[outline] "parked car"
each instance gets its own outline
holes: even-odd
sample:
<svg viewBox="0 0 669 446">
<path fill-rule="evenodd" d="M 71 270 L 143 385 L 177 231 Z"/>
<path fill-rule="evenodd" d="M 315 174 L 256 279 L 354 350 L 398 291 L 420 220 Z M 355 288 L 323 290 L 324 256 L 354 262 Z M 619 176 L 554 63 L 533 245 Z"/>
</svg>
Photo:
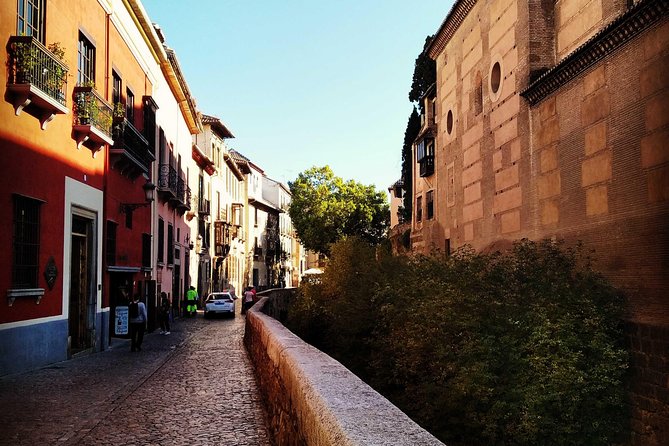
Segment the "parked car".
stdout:
<svg viewBox="0 0 669 446">
<path fill-rule="evenodd" d="M 232 316 L 230 317 L 235 317 L 235 299 L 230 292 L 224 291 L 226 292 L 218 292 L 210 293 L 205 301 L 204 316 L 209 317 L 216 314 L 224 314 Z"/>
</svg>

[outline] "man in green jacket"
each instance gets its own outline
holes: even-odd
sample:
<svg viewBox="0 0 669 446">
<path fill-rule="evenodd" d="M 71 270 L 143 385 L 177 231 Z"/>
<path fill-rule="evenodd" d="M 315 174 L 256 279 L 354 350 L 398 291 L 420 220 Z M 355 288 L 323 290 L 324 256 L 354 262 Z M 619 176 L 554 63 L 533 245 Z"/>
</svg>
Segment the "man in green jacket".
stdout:
<svg viewBox="0 0 669 446">
<path fill-rule="evenodd" d="M 195 316 L 197 311 L 198 294 L 194 286 L 191 285 L 189 289 L 186 294 L 186 311 L 187 315 L 191 316 Z"/>
</svg>

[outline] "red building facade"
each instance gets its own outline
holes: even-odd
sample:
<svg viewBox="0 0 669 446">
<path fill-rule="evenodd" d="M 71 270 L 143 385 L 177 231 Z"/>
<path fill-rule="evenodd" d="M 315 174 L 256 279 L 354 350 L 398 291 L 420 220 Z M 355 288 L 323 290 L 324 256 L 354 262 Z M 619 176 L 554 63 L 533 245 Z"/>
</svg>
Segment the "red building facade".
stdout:
<svg viewBox="0 0 669 446">
<path fill-rule="evenodd" d="M 152 278 L 152 221 L 153 205 L 146 198 L 153 190 L 157 105 L 151 94 L 160 62 L 151 46 L 160 46 L 149 28 L 136 25 L 148 22 L 138 2 L 67 0 L 24 0 L 0 3 L 0 25 L 6 61 L 0 81 L 3 99 L 0 103 L 0 137 L 6 161 L 0 166 L 0 201 L 9 212 L 8 224 L 0 232 L 0 238 L 9 248 L 0 253 L 0 286 L 7 294 L 6 304 L 0 305 L 0 374 L 14 373 L 69 358 L 77 354 L 105 349 L 113 332 L 113 307 L 134 293 L 155 294 Z"/>
</svg>

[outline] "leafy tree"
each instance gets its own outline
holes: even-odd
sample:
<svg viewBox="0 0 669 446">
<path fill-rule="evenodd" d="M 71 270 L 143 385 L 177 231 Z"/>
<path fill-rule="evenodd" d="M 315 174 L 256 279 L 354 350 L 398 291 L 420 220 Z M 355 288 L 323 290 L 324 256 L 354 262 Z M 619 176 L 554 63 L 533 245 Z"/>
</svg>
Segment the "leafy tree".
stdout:
<svg viewBox="0 0 669 446">
<path fill-rule="evenodd" d="M 423 111 L 423 105 L 420 101 L 420 99 L 431 85 L 436 82 L 436 62 L 430 58 L 426 51 L 434 36 L 427 36 L 424 45 L 423 50 L 416 59 L 411 88 L 408 95 L 411 102 L 418 102 L 421 111 Z"/>
<path fill-rule="evenodd" d="M 404 191 L 403 200 L 403 206 L 401 210 L 401 217 L 404 222 L 411 221 L 413 197 L 413 170 L 412 172 L 413 162 L 412 147 L 414 141 L 418 135 L 421 127 L 420 118 L 415 107 L 408 119 L 407 127 L 405 131 L 404 141 L 402 153 L 402 178 Z"/>
<path fill-rule="evenodd" d="M 470 249 L 461 249 L 451 256 L 441 255 L 408 257 L 384 255 L 382 249 L 363 246 L 363 241 L 349 238 L 333 244 L 331 258 L 319 285 L 302 288 L 288 314 L 288 327 L 343 363 L 446 444 L 457 446 L 480 444 L 495 446 L 566 445 L 597 445 L 626 444 L 629 426 L 626 405 L 626 378 L 628 359 L 621 322 L 624 306 L 622 296 L 591 268 L 590 259 L 581 248 L 567 248 L 551 241 L 519 241 L 506 253 L 478 254 Z"/>
<path fill-rule="evenodd" d="M 298 236 L 305 247 L 310 250 L 328 255 L 331 244 L 347 236 L 357 236 L 372 244 L 378 244 L 384 239 L 389 225 L 389 208 L 385 194 L 377 191 L 373 186 L 366 186 L 352 180 L 346 181 L 334 175 L 329 166 L 312 168 L 300 173 L 294 182 L 289 182 L 292 197 L 289 214 Z"/>
</svg>

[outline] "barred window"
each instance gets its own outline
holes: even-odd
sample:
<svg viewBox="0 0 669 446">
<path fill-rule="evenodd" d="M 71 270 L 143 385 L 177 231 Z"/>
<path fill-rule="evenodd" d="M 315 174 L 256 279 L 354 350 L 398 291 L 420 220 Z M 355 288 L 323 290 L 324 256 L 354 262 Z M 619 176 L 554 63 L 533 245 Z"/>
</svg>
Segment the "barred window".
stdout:
<svg viewBox="0 0 669 446">
<path fill-rule="evenodd" d="M 12 289 L 23 289 L 38 288 L 40 233 L 40 213 L 41 201 L 18 195 L 14 195 L 13 212 L 13 250 Z"/>
</svg>

